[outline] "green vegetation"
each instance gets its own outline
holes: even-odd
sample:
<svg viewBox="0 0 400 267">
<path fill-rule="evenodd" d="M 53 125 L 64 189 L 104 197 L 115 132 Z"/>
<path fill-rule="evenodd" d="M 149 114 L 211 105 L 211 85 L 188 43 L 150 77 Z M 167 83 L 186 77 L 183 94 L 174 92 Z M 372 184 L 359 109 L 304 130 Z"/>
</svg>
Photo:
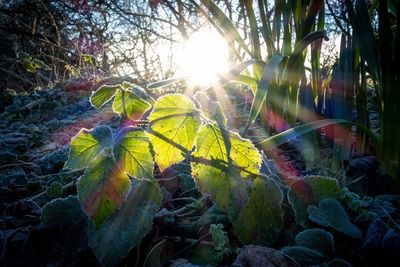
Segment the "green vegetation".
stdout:
<svg viewBox="0 0 400 267">
<path fill-rule="evenodd" d="M 4 66 L 0 63 L 0 74 L 8 75 L 4 85 L 12 85 L 10 76 L 22 78 L 20 87 L 2 93 L 0 144 L 0 172 L 1 212 L 0 243 L 3 247 L 0 262 L 5 265 L 26 266 L 25 259 L 38 258 L 31 266 L 57 265 L 130 266 L 235 266 L 264 264 L 294 266 L 384 266 L 400 260 L 400 165 L 400 72 L 396 65 L 400 57 L 399 0 L 346 0 L 337 2 L 326 0 L 241 1 L 181 0 L 165 1 L 98 1 L 79 7 L 74 1 L 44 1 L 26 18 L 22 9 L 30 2 L 0 4 L 0 22 L 9 22 L 9 27 L 0 27 L 0 33 L 12 32 L 16 36 L 29 34 L 30 38 L 39 38 L 41 42 L 27 45 L 22 41 L 10 62 L 7 50 L 0 51 L 0 58 L 8 58 Z M 192 84 L 195 74 L 179 73 L 179 67 L 173 66 L 175 33 L 188 43 L 191 35 L 206 27 L 219 34 L 227 49 L 230 69 L 203 84 Z M 88 49 L 70 48 L 66 40 L 86 33 L 95 41 L 102 40 L 101 49 L 89 54 Z M 341 42 L 335 58 L 325 54 L 328 36 Z M 113 76 L 124 63 L 134 70 L 135 76 Z M 89 7 L 95 10 L 81 25 L 75 20 Z M 160 56 L 169 47 L 169 68 L 164 70 Z M 134 42 L 134 49 L 128 53 L 126 40 Z M 37 19 L 43 15 L 44 27 L 36 27 Z M 159 40 L 168 41 L 169 46 L 160 46 Z M 19 93 L 29 85 L 32 92 Z M 160 29 L 169 24 L 170 33 Z M 219 64 L 211 58 L 208 66 Z M 51 47 L 42 48 L 43 43 L 52 43 Z M 63 54 L 58 49 L 65 43 Z M 13 17 L 21 23 L 11 23 Z M 128 26 L 135 26 L 131 33 Z"/>
</svg>

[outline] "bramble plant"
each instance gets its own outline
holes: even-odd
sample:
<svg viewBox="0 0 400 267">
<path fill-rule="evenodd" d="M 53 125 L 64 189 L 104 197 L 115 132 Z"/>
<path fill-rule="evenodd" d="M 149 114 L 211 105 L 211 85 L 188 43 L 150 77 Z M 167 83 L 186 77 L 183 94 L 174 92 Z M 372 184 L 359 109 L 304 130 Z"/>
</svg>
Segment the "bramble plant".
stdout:
<svg viewBox="0 0 400 267">
<path fill-rule="evenodd" d="M 85 173 L 80 178 L 78 184 L 78 197 L 83 210 L 94 222 L 89 230 L 89 242 L 97 258 L 105 265 L 116 265 L 133 248 L 138 245 L 151 228 L 153 219 L 159 210 L 162 198 L 159 185 L 154 176 L 155 165 L 162 171 L 183 161 L 190 162 L 191 175 L 201 192 L 209 194 L 220 210 L 226 213 L 233 226 L 233 232 L 242 243 L 268 245 L 276 241 L 284 226 L 282 204 L 284 197 L 282 186 L 260 172 L 262 156 L 253 143 L 228 128 L 226 119 L 218 102 L 212 102 L 204 92 L 197 92 L 192 100 L 182 94 L 169 94 L 159 97 L 156 101 L 140 87 L 125 82 L 118 85 L 103 85 L 90 96 L 91 104 L 98 109 L 113 99 L 112 108 L 119 116 L 132 121 L 141 122 L 140 126 L 126 126 L 116 136 L 108 126 L 100 125 L 91 130 L 83 129 L 71 140 L 70 154 L 64 167 L 72 170 L 85 169 Z M 301 181 L 310 188 L 311 195 L 305 198 L 302 191 L 297 189 L 300 182 L 293 184 L 288 192 L 289 202 L 295 213 L 297 223 L 307 225 L 307 205 L 318 205 L 319 201 L 327 197 L 337 197 L 340 188 L 336 180 L 323 177 L 309 177 Z M 270 147 L 276 146 L 321 126 L 321 122 L 317 125 L 303 125 L 267 139 L 262 143 Z"/>
</svg>

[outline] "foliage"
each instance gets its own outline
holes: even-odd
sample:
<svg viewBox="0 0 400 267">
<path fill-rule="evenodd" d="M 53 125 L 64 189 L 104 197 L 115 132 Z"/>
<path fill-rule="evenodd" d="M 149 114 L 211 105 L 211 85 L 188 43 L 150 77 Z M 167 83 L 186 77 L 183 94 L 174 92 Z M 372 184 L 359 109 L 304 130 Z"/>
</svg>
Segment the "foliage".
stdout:
<svg viewBox="0 0 400 267">
<path fill-rule="evenodd" d="M 316 265 L 321 266 L 341 266 L 346 267 L 351 265 L 345 261 L 339 258 L 334 258 L 334 239 L 332 235 L 328 232 L 324 230 L 315 228 L 313 229 L 308 229 L 301 232 L 296 236 L 295 241 L 295 246 L 289 246 L 282 248 L 282 252 L 294 259 L 302 266 L 312 266 Z"/>
<path fill-rule="evenodd" d="M 308 176 L 300 180 L 293 182 L 290 186 L 288 193 L 288 198 L 289 202 L 293 209 L 295 214 L 296 222 L 304 226 L 308 224 L 307 206 L 311 205 L 316 205 L 323 199 L 329 197 L 337 197 L 339 193 L 340 188 L 338 183 L 336 179 L 324 177 L 312 176 Z"/>
<path fill-rule="evenodd" d="M 347 214 L 342 206 L 336 199 L 331 198 L 327 198 L 320 201 L 319 207 L 313 206 L 312 205 L 308 207 L 307 211 L 309 215 L 309 219 L 314 222 L 321 226 L 328 227 L 332 228 L 347 235 L 356 239 L 360 239 L 362 236 L 360 229 L 350 222 Z"/>
<path fill-rule="evenodd" d="M 141 240 L 151 229 L 153 219 L 159 209 L 161 202 L 161 197 L 158 185 L 153 182 L 134 180 L 131 183 L 131 189 L 120 209 L 101 225 L 99 228 L 91 227 L 88 233 L 89 243 L 93 249 L 95 255 L 104 266 L 115 266 L 128 254 L 130 250 L 140 244 Z"/>
<path fill-rule="evenodd" d="M 240 212 L 238 218 L 233 223 L 233 230 L 236 235 L 243 243 L 248 244 L 271 245 L 277 238 L 283 227 L 283 214 L 282 205 L 283 195 L 279 187 L 272 180 L 259 177 L 254 182 L 254 186 L 250 195 L 249 200 Z"/>
<path fill-rule="evenodd" d="M 115 137 L 110 128 L 101 125 L 91 130 L 82 130 L 72 139 L 69 157 L 64 167 L 74 169 L 85 168 L 85 172 L 79 181 L 78 188 L 79 201 L 87 214 L 93 219 L 95 224 L 89 235 L 90 243 L 98 259 L 105 265 L 115 265 L 134 247 L 138 245 L 143 237 L 150 229 L 152 220 L 158 210 L 161 200 L 160 189 L 153 173 L 155 164 L 162 171 L 181 162 L 189 162 L 191 167 L 191 176 L 187 170 L 184 179 L 194 179 L 201 192 L 209 194 L 219 209 L 226 213 L 233 225 L 233 233 L 244 243 L 272 244 L 276 241 L 283 228 L 284 210 L 282 206 L 284 198 L 281 187 L 274 181 L 260 174 L 261 155 L 252 142 L 227 128 L 225 117 L 218 103 L 214 103 L 204 94 L 196 94 L 196 108 L 193 101 L 181 94 L 172 94 L 161 96 L 155 101 L 151 99 L 143 100 L 128 84 L 101 87 L 91 95 L 91 104 L 96 107 L 102 106 L 120 92 L 134 94 L 136 98 L 151 105 L 151 111 L 147 116 L 136 102 L 125 102 L 125 110 L 138 110 L 139 117 L 135 119 L 125 116 L 125 112 L 118 112 L 114 107 L 114 112 L 123 118 L 132 122 L 148 117 L 148 126 L 124 127 Z M 336 197 L 339 191 L 337 180 L 323 177 L 306 177 L 291 185 L 288 195 L 289 201 L 295 211 L 299 223 L 305 223 L 307 206 L 317 204 L 323 197 Z M 225 234 L 215 227 L 210 230 L 221 257 L 225 254 L 222 243 L 227 244 Z M 292 130 L 282 133 L 284 141 L 303 133 L 293 134 Z M 115 240 L 111 248 L 106 244 L 107 240 Z M 129 231 L 126 237 L 121 238 L 123 231 Z M 302 185 L 306 185 L 306 192 L 300 190 Z M 215 108 L 210 108 L 206 105 L 212 104 Z M 138 214 L 127 218 L 128 214 Z M 115 96 L 114 103 L 119 100 Z M 308 199 L 304 199 L 307 193 Z"/>
</svg>

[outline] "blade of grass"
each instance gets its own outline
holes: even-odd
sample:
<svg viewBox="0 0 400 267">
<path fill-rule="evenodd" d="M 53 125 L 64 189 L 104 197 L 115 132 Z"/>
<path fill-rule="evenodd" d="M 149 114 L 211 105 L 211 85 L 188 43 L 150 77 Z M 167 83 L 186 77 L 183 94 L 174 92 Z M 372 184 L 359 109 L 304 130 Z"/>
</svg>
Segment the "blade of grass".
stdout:
<svg viewBox="0 0 400 267">
<path fill-rule="evenodd" d="M 190 1 L 195 7 L 207 20 L 221 36 L 223 38 L 226 40 L 229 47 L 229 48 L 238 60 L 241 61 L 243 60 L 242 57 L 239 52 L 234 45 L 234 41 L 230 36 L 225 33 L 223 29 L 220 28 L 218 23 L 198 4 L 193 0 L 190 0 Z"/>
<path fill-rule="evenodd" d="M 152 83 L 147 86 L 147 89 L 157 89 L 168 86 L 175 83 L 188 79 L 188 77 L 179 77 L 177 78 L 173 78 L 160 81 Z"/>
<path fill-rule="evenodd" d="M 227 36 L 238 43 L 242 49 L 244 49 L 251 57 L 255 57 L 251 51 L 247 46 L 237 30 L 231 21 L 217 5 L 211 0 L 201 0 L 201 2 L 213 16 L 215 19 L 216 24 L 222 29 L 223 29 L 226 35 Z"/>
<path fill-rule="evenodd" d="M 225 85 L 239 76 L 241 72 L 245 71 L 249 66 L 262 63 L 262 61 L 257 60 L 253 59 L 252 59 L 241 62 L 233 67 L 231 70 L 224 74 L 220 75 L 220 78 L 218 82 L 210 87 L 206 89 L 208 91 Z"/>
<path fill-rule="evenodd" d="M 245 127 L 243 134 L 246 132 L 251 123 L 253 123 L 260 111 L 262 106 L 265 102 L 269 87 L 271 83 L 275 78 L 275 74 L 276 68 L 281 61 L 282 57 L 275 54 L 269 61 L 265 67 L 263 73 L 259 82 L 258 83 L 254 97 L 249 115 L 249 118 Z"/>
<path fill-rule="evenodd" d="M 255 145 L 260 147 L 264 150 L 269 150 L 296 138 L 303 135 L 320 128 L 335 124 L 343 124 L 352 125 L 354 124 L 364 130 L 374 144 L 378 145 L 378 139 L 376 135 L 369 129 L 362 125 L 348 121 L 340 119 L 325 119 L 327 120 L 322 120 L 310 122 L 299 126 L 294 127 L 290 129 L 268 138 Z"/>
</svg>

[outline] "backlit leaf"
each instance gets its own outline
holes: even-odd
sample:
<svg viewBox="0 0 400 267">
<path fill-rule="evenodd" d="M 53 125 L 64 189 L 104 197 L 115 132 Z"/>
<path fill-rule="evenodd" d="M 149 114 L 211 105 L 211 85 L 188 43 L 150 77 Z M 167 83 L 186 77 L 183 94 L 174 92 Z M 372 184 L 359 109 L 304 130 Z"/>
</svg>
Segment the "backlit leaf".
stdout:
<svg viewBox="0 0 400 267">
<path fill-rule="evenodd" d="M 147 86 L 148 89 L 157 89 L 165 87 L 170 85 L 176 83 L 186 80 L 187 80 L 187 77 L 179 77 L 177 78 L 173 78 L 160 81 L 152 83 Z"/>
<path fill-rule="evenodd" d="M 152 112 L 149 117 L 150 126 L 148 131 L 149 137 L 154 149 L 156 162 L 161 170 L 162 171 L 171 165 L 182 161 L 187 153 L 193 148 L 195 136 L 200 124 L 198 113 L 193 104 L 186 96 L 177 94 L 161 96 L 156 103 Z"/>
<path fill-rule="evenodd" d="M 79 169 L 86 168 L 89 164 L 92 161 L 100 154 L 103 149 L 112 145 L 112 134 L 111 129 L 107 126 L 99 126 L 89 131 L 90 130 L 85 129 L 81 129 L 77 135 L 72 138 L 70 150 L 68 160 L 65 164 L 65 168 L 74 169 Z"/>
<path fill-rule="evenodd" d="M 191 164 L 192 168 L 192 174 L 200 188 L 201 191 L 209 193 L 222 211 L 227 212 L 232 218 L 236 217 L 241 207 L 243 207 L 247 200 L 247 184 L 242 178 L 238 169 L 234 164 L 231 158 L 228 157 L 230 149 L 230 144 L 226 144 L 231 140 L 224 140 L 224 136 L 223 132 L 219 126 L 214 124 L 206 124 L 201 127 L 198 133 L 196 143 L 196 149 L 193 155 L 193 159 Z M 237 152 L 237 158 L 239 158 L 240 154 Z M 226 139 L 231 139 L 228 134 Z"/>
<path fill-rule="evenodd" d="M 331 125 L 338 124 L 352 125 L 354 124 L 368 136 L 373 144 L 378 145 L 378 139 L 376 135 L 369 129 L 361 124 L 341 119 L 326 119 L 324 120 L 314 121 L 297 126 L 285 131 L 268 138 L 258 143 L 258 145 L 262 147 L 263 150 L 268 150 L 276 147 L 282 144 L 298 137 L 306 134 L 317 129 Z"/>
<path fill-rule="evenodd" d="M 227 125 L 227 120 L 224 114 L 221 106 L 219 102 L 212 101 L 204 92 L 198 91 L 194 97 L 197 100 L 201 107 L 201 109 L 204 115 L 209 119 L 221 124 L 225 126 Z"/>
<path fill-rule="evenodd" d="M 270 84 L 272 83 L 275 78 L 275 72 L 276 68 L 281 61 L 282 57 L 277 55 L 275 55 L 270 59 L 268 63 L 265 67 L 262 74 L 260 81 L 258 82 L 256 91 L 254 95 L 250 112 L 248 121 L 245 130 L 246 131 L 250 124 L 253 123 L 260 111 L 262 106 L 265 102 L 266 97 L 269 89 Z"/>
<path fill-rule="evenodd" d="M 153 175 L 154 163 L 152 155 L 150 149 L 150 143 L 147 135 L 142 128 L 134 128 L 130 127 L 122 131 L 119 138 L 114 147 L 114 154 L 118 165 L 122 170 L 126 172 L 131 176 L 140 179 L 146 179 L 150 180 L 153 179 Z"/>
<path fill-rule="evenodd" d="M 121 87 L 120 85 L 103 85 L 91 94 L 90 101 L 91 105 L 98 109 L 111 100 L 112 98 Z"/>
<path fill-rule="evenodd" d="M 202 3 L 214 17 L 213 19 L 214 23 L 220 27 L 224 33 L 223 37 L 230 41 L 230 42 L 235 41 L 250 55 L 252 55 L 252 53 L 241 37 L 238 31 L 235 27 L 232 22 L 216 4 L 211 0 L 201 0 Z"/>
<path fill-rule="evenodd" d="M 307 211 L 307 207 L 310 205 L 317 205 L 322 198 L 333 197 L 337 197 L 340 189 L 340 187 L 336 179 L 324 177 L 316 176 L 308 176 L 296 181 L 290 185 L 290 189 L 288 192 L 288 199 L 291 206 L 295 214 L 296 222 L 304 226 L 306 226 L 308 222 L 307 221 L 308 216 Z"/>
<path fill-rule="evenodd" d="M 131 120 L 135 120 L 140 119 L 145 112 L 147 110 L 150 108 L 150 104 L 146 101 L 137 96 L 134 92 L 128 91 L 119 90 L 116 94 L 113 104 L 113 110 L 120 116 L 125 116 Z"/>
<path fill-rule="evenodd" d="M 161 196 L 158 185 L 152 182 L 147 181 L 133 180 L 131 186 L 131 190 L 128 194 L 126 200 L 119 211 L 118 211 L 97 230 L 93 226 L 89 232 L 89 241 L 94 253 L 99 261 L 105 266 L 115 266 L 119 264 L 120 260 L 127 256 L 131 249 L 132 249 L 141 243 L 143 237 L 148 233 L 152 226 L 152 222 L 161 204 Z"/>
<path fill-rule="evenodd" d="M 120 170 L 112 157 L 102 155 L 92 162 L 90 166 L 79 180 L 78 191 L 79 200 L 84 210 L 94 221 L 97 227 L 103 223 L 106 219 L 118 210 L 124 200 L 130 188 L 130 183 L 128 175 Z"/>
<path fill-rule="evenodd" d="M 230 157 L 235 165 L 242 171 L 240 173 L 243 178 L 249 177 L 253 177 L 259 174 L 259 170 L 261 166 L 262 157 L 257 148 L 253 144 L 250 140 L 244 139 L 239 136 L 239 134 L 231 132 L 230 135 L 231 148 L 230 151 Z"/>
<path fill-rule="evenodd" d="M 283 227 L 283 211 L 281 206 L 283 198 L 282 190 L 271 180 L 267 180 L 263 178 L 257 178 L 254 182 L 254 186 L 251 192 L 248 202 L 240 212 L 238 218 L 233 223 L 233 229 L 236 236 L 245 244 L 250 244 L 271 245 L 277 238 L 279 233 Z"/>
</svg>

